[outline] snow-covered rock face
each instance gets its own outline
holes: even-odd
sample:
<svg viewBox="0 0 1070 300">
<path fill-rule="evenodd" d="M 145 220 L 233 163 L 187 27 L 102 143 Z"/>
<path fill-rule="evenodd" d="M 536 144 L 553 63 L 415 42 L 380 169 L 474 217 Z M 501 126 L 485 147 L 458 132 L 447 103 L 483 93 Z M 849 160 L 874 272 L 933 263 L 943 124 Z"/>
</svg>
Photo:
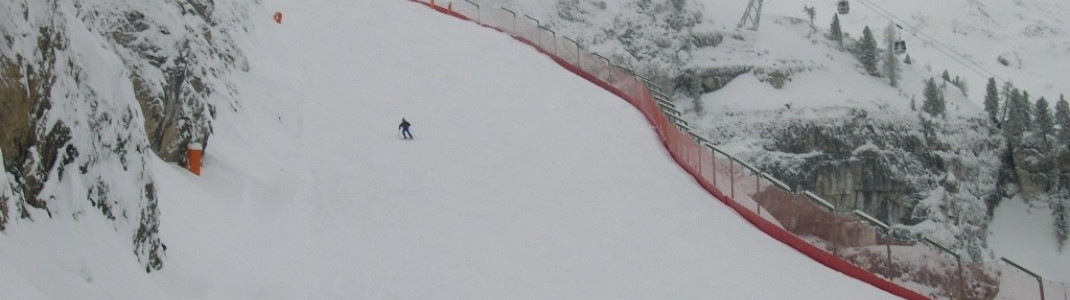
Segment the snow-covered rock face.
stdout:
<svg viewBox="0 0 1070 300">
<path fill-rule="evenodd" d="M 980 259 L 985 242 L 983 233 L 988 223 L 988 196 L 998 192 L 997 178 L 1004 141 L 998 136 L 978 135 L 977 122 L 966 120 L 943 121 L 940 127 L 929 134 L 917 118 L 860 109 L 783 108 L 779 110 L 726 113 L 701 126 L 700 133 L 729 148 L 747 161 L 796 189 L 811 191 L 832 202 L 841 213 L 862 210 L 889 224 L 897 225 L 897 232 L 907 235 L 921 234 L 949 246 L 970 251 L 971 257 Z"/>
<path fill-rule="evenodd" d="M 169 161 L 181 161 L 187 142 L 207 143 L 213 112 L 218 106 L 234 109 L 236 96 L 225 77 L 243 61 L 232 40 L 251 4 L 204 0 L 146 1 L 6 1 L 0 4 L 0 37 L 5 41 L 0 51 L 0 93 L 5 107 L 0 113 L 0 138 L 5 175 L 0 192 L 0 228 L 14 220 L 41 221 L 51 218 L 85 219 L 89 213 L 112 221 L 118 233 L 132 238 L 131 250 L 148 270 L 162 268 L 162 245 L 158 232 L 160 213 L 156 205 L 156 192 L 147 162 L 155 155 Z"/>
<path fill-rule="evenodd" d="M 1050 176 L 1055 169 L 1053 164 L 1035 149 L 1029 148 L 1018 148 L 1013 151 L 1012 156 L 1014 164 L 1014 171 L 1020 188 L 1023 195 L 1027 200 L 1049 191 Z"/>
<path fill-rule="evenodd" d="M 702 13 L 706 10 L 695 1 L 683 0 L 578 1 L 574 0 L 534 1 L 492 0 L 484 2 L 515 9 L 540 20 L 544 26 L 551 28 L 576 40 L 588 51 L 602 55 L 614 63 L 661 82 L 665 82 L 680 75 L 692 61 L 691 53 L 699 49 L 714 47 L 721 43 L 725 38 L 721 33 L 710 26 Z"/>
</svg>

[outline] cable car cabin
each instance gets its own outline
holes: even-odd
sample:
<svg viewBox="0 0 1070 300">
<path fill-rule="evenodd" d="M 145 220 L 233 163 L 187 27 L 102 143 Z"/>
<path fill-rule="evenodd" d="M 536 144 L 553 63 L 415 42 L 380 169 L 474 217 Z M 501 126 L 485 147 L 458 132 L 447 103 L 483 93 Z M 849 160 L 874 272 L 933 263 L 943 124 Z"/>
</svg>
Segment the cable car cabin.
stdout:
<svg viewBox="0 0 1070 300">
<path fill-rule="evenodd" d="M 904 54 L 906 51 L 906 46 L 905 41 L 899 40 L 901 41 L 898 41 L 894 42 L 893 47 L 894 53 L 898 55 Z"/>
<path fill-rule="evenodd" d="M 841 14 L 848 14 L 850 10 L 850 6 L 848 1 L 846 0 L 842 0 L 838 2 L 838 13 Z"/>
</svg>

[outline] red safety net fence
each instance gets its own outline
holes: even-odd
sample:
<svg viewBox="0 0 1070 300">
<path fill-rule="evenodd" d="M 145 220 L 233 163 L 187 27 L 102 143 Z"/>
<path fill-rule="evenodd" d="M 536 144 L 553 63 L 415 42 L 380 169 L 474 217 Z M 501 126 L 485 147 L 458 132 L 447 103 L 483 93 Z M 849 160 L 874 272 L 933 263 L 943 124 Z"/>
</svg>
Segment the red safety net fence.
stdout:
<svg viewBox="0 0 1070 300">
<path fill-rule="evenodd" d="M 1059 283 L 1047 283 L 1023 268 L 1009 268 L 1010 261 L 994 263 L 973 263 L 964 260 L 956 253 L 929 240 L 901 241 L 887 235 L 888 225 L 860 211 L 838 211 L 836 207 L 810 192 L 796 193 L 780 181 L 721 151 L 701 137 L 691 133 L 686 122 L 658 86 L 626 69 L 616 66 L 600 55 L 585 52 L 578 43 L 543 26 L 535 19 L 506 8 L 481 6 L 466 0 L 457 3 L 431 0 L 408 0 L 426 5 L 438 11 L 506 33 L 548 55 L 565 68 L 624 99 L 640 110 L 659 135 L 662 142 L 676 162 L 694 177 L 701 186 L 763 232 L 819 262 L 831 268 L 893 294 L 908 299 L 1043 299 L 1047 295 L 1066 295 L 1067 287 Z"/>
</svg>

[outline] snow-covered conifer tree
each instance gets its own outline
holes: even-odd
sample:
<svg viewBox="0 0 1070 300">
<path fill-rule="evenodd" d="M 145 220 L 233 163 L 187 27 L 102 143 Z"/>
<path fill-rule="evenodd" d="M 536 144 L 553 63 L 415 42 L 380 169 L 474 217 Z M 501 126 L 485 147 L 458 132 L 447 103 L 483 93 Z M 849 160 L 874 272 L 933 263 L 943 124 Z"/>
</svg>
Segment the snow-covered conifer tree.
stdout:
<svg viewBox="0 0 1070 300">
<path fill-rule="evenodd" d="M 1001 120 L 999 118 L 999 91 L 994 78 L 989 78 L 988 82 L 986 86 L 986 93 L 984 99 L 984 109 L 987 113 L 990 121 L 994 124 L 999 124 Z"/>
<path fill-rule="evenodd" d="M 815 7 L 811 6 L 804 5 L 803 10 L 808 16 L 809 17 L 811 26 L 814 26 L 814 20 L 816 13 Z"/>
<path fill-rule="evenodd" d="M 941 91 L 938 87 L 934 78 L 930 78 L 927 82 L 923 93 L 924 97 L 922 107 L 923 111 L 934 117 L 945 114 L 946 109 L 946 105 L 944 102 L 943 96 Z"/>
<path fill-rule="evenodd" d="M 999 119 L 1001 123 L 1005 122 L 1009 116 L 1009 111 L 1010 103 L 1014 98 L 1014 93 L 1017 91 L 1012 82 L 1006 81 L 1002 88 L 1002 94 L 1003 104 L 1000 108 L 1000 115 Z"/>
<path fill-rule="evenodd" d="M 838 43 L 841 50 L 843 49 L 843 38 L 844 38 L 839 19 L 838 14 L 834 14 L 834 17 L 830 27 L 830 38 Z"/>
<path fill-rule="evenodd" d="M 898 58 L 895 53 L 894 47 L 897 40 L 896 33 L 896 26 L 892 23 L 891 23 L 884 29 L 885 52 L 883 58 L 883 67 L 884 75 L 889 79 L 891 87 L 897 87 L 899 78 L 899 63 Z"/>
<path fill-rule="evenodd" d="M 1053 209 L 1055 231 L 1060 251 L 1062 251 L 1070 234 L 1070 216 L 1068 216 L 1069 212 L 1067 210 L 1066 199 L 1057 199 L 1055 202 L 1055 206 Z"/>
<path fill-rule="evenodd" d="M 877 67 L 878 61 L 878 54 L 877 43 L 870 29 L 867 25 L 863 31 L 863 35 L 862 40 L 858 47 L 856 55 L 857 55 L 867 73 L 872 76 L 879 76 Z"/>
<path fill-rule="evenodd" d="M 1040 137 L 1046 140 L 1048 136 L 1053 133 L 1053 122 L 1049 104 L 1047 100 L 1042 96 L 1035 104 L 1034 112 L 1035 120 L 1035 128 Z"/>
<path fill-rule="evenodd" d="M 1029 99 L 1029 93 L 1023 90 L 1019 101 L 1021 101 L 1018 107 L 1021 111 L 1023 128 L 1024 131 L 1030 131 L 1034 130 L 1033 114 L 1034 108 Z"/>
<path fill-rule="evenodd" d="M 1020 144 L 1022 136 L 1025 130 L 1024 120 L 1022 119 L 1026 117 L 1022 110 L 1027 110 L 1028 108 L 1023 109 L 1022 106 L 1022 94 L 1020 90 L 1014 89 L 1011 93 L 1009 98 L 1006 99 L 1005 104 L 1006 117 L 1003 124 L 1004 135 L 1012 145 L 1016 146 Z"/>
<path fill-rule="evenodd" d="M 952 82 L 952 84 L 958 88 L 964 94 L 962 95 L 967 95 L 968 93 L 967 83 L 966 83 L 965 79 L 958 76 L 955 76 Z"/>
<path fill-rule="evenodd" d="M 1060 99 L 1055 106 L 1054 118 L 1055 124 L 1060 126 L 1060 129 L 1058 133 L 1060 143 L 1065 143 L 1070 140 L 1070 106 L 1063 95 L 1060 95 Z"/>
</svg>

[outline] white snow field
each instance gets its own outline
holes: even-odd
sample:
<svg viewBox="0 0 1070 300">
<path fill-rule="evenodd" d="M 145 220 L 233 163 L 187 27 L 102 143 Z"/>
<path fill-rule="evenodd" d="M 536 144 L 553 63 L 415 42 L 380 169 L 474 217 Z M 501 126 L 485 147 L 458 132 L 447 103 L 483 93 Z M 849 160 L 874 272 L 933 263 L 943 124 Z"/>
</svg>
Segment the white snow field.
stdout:
<svg viewBox="0 0 1070 300">
<path fill-rule="evenodd" d="M 242 100 L 238 109 L 221 108 L 200 177 L 160 160 L 155 165 L 162 214 L 161 237 L 168 247 L 164 270 L 146 274 L 132 254 L 129 237 L 115 235 L 108 221 L 90 214 L 79 220 L 63 219 L 13 224 L 0 241 L 0 299 L 888 299 L 891 295 L 825 267 L 758 231 L 698 186 L 691 177 L 673 162 L 644 118 L 626 102 L 572 74 L 532 48 L 501 33 L 449 17 L 408 1 L 264 1 L 247 39 L 240 42 L 249 58 L 249 71 L 236 79 Z M 396 127 L 403 116 L 413 123 L 414 141 L 400 140 Z M 270 19 L 276 10 L 285 14 L 281 26 Z"/>
<path fill-rule="evenodd" d="M 1070 260 L 1066 248 L 1061 250 L 1056 241 L 1051 237 L 1055 236 L 1054 229 L 1050 225 L 1054 223 L 1053 218 L 1048 210 L 1034 208 L 1019 197 L 1005 200 L 996 209 L 995 218 L 991 228 L 990 242 L 998 256 L 1005 257 L 1049 280 L 1061 282 L 1070 282 Z"/>
</svg>

